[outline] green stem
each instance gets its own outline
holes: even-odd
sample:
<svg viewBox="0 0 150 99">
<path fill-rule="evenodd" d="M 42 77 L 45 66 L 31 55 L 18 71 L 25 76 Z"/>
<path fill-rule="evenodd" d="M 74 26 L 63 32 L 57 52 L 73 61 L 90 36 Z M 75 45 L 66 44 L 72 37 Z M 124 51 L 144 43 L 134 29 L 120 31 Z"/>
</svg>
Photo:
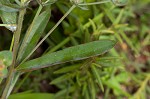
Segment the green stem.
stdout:
<svg viewBox="0 0 150 99">
<path fill-rule="evenodd" d="M 13 35 L 11 43 L 10 50 L 11 52 L 13 50 L 14 38 L 14 33 Z"/>
<path fill-rule="evenodd" d="M 82 6 L 88 5 L 86 6 L 91 5 L 99 5 L 99 4 L 111 2 L 111 0 L 107 0 L 98 2 L 86 3 L 82 3 L 77 5 Z"/>
<path fill-rule="evenodd" d="M 56 24 L 47 34 L 37 45 L 31 52 L 22 62 L 22 63 L 26 61 L 34 52 L 47 38 L 59 25 L 70 13 L 76 6 L 74 4 L 65 14 Z"/>
<path fill-rule="evenodd" d="M 16 26 L 16 24 L 0 24 L 0 26 L 6 26 L 4 27 L 11 26 Z"/>
<path fill-rule="evenodd" d="M 17 27 L 18 25 L 16 32 L 14 34 L 14 40 L 13 55 L 13 62 L 9 70 L 8 79 L 7 77 L 6 85 L 2 94 L 2 95 L 1 99 L 7 99 L 12 89 L 12 84 L 14 79 L 15 73 L 15 69 L 14 68 L 16 64 L 16 58 L 18 50 L 18 48 L 20 37 L 22 26 L 23 21 L 24 17 L 24 16 L 26 9 L 22 9 L 21 11 L 20 9 L 18 23 Z"/>
</svg>

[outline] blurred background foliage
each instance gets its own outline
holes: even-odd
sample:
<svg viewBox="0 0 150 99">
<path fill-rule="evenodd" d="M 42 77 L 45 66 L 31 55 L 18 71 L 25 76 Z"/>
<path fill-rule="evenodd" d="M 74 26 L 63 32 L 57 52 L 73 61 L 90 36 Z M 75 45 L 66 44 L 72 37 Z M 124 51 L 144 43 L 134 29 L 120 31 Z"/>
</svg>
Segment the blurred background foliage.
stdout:
<svg viewBox="0 0 150 99">
<path fill-rule="evenodd" d="M 32 97 L 38 97 L 40 99 L 53 99 L 57 98 L 64 99 L 150 99 L 150 0 L 129 0 L 126 6 L 117 7 L 112 3 L 107 3 L 99 5 L 87 6 L 87 10 L 83 10 L 79 7 L 73 10 L 72 12 L 50 36 L 35 53 L 32 58 L 39 57 L 45 52 L 49 51 L 49 53 L 69 47 L 92 41 L 106 39 L 118 40 L 117 45 L 110 52 L 100 56 L 91 58 L 81 61 L 67 63 L 51 67 L 36 71 L 30 72 L 21 76 L 14 89 L 13 93 L 10 97 L 10 99 L 28 99 Z M 55 3 L 51 5 L 51 17 L 43 35 L 43 37 L 56 23 L 71 6 L 71 3 L 66 0 L 59 0 Z M 9 49 L 10 43 L 13 35 L 10 31 L 3 27 L 0 27 L 0 50 L 4 50 Z M 38 4 L 37 2 L 33 0 L 30 4 L 30 6 L 26 13 L 24 21 L 23 33 L 31 23 L 37 10 Z M 88 2 L 94 2 L 99 0 L 85 0 Z M 49 94 L 40 94 L 42 93 L 51 93 Z M 23 93 L 17 94 L 19 92 Z"/>
</svg>

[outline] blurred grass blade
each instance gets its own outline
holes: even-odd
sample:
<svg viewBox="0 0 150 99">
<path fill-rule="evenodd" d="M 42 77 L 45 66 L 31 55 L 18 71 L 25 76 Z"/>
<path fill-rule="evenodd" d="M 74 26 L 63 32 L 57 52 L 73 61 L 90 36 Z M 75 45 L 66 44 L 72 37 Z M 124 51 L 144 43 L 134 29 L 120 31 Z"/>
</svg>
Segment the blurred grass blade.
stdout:
<svg viewBox="0 0 150 99">
<path fill-rule="evenodd" d="M 19 94 L 14 94 L 10 95 L 8 99 L 54 99 L 54 95 L 49 93 L 17 93 Z"/>
<path fill-rule="evenodd" d="M 89 82 L 89 86 L 90 84 L 89 88 L 91 96 L 91 99 L 96 99 L 96 91 L 95 86 L 93 80 L 94 79 L 90 79 Z"/>
<path fill-rule="evenodd" d="M 63 97 L 67 94 L 71 93 L 71 92 L 74 92 L 76 90 L 76 86 L 71 86 L 64 89 L 63 89 L 55 94 L 53 99 L 61 99 L 60 97 L 62 97 L 62 99 L 67 99 Z M 68 98 L 67 98 L 68 99 Z M 70 99 L 70 98 L 69 99 Z"/>
<path fill-rule="evenodd" d="M 120 84 L 115 78 L 112 78 L 106 81 L 104 81 L 104 84 L 108 87 L 114 90 L 116 93 L 124 95 L 128 97 L 132 96 L 127 92 L 123 90 Z"/>
<path fill-rule="evenodd" d="M 91 99 L 89 94 L 89 90 L 86 90 L 85 92 L 85 96 L 86 98 L 84 99 Z"/>
<path fill-rule="evenodd" d="M 120 34 L 122 37 L 132 49 L 134 52 L 135 50 L 135 52 L 138 56 L 139 52 L 133 43 L 129 38 L 130 37 L 126 36 L 126 34 L 122 31 L 120 31 Z"/>
<path fill-rule="evenodd" d="M 82 64 L 75 64 L 70 66 L 64 67 L 54 72 L 56 74 L 58 74 L 70 72 L 78 69 L 81 65 Z"/>
<path fill-rule="evenodd" d="M 42 68 L 43 68 L 54 65 L 63 63 L 71 61 L 75 61 L 85 59 L 90 57 L 97 56 L 103 54 L 115 46 L 116 42 L 112 40 L 102 40 L 98 41 L 95 41 L 88 43 L 75 46 L 68 48 L 67 48 L 63 50 L 48 54 L 46 54 L 43 56 L 39 58 L 28 61 L 24 63 L 19 66 L 18 66 L 17 70 L 20 71 L 29 71 L 36 70 Z"/>
<path fill-rule="evenodd" d="M 50 16 L 50 12 L 48 9 L 42 13 L 38 16 L 39 15 L 36 15 L 32 23 L 28 29 L 23 41 L 23 42 L 20 48 L 18 59 L 19 62 L 30 53 L 30 52 L 35 46 L 39 39 L 40 39 L 41 35 L 43 32 L 49 20 Z M 42 8 L 39 8 L 38 12 L 39 14 Z"/>
<path fill-rule="evenodd" d="M 83 97 L 86 93 L 87 89 L 87 83 L 86 81 L 83 85 L 82 91 L 82 95 Z"/>
<path fill-rule="evenodd" d="M 113 25 L 115 25 L 119 24 L 119 23 L 121 20 L 124 13 L 124 9 L 122 9 L 116 19 L 113 23 Z"/>
<path fill-rule="evenodd" d="M 103 92 L 104 92 L 104 88 L 102 83 L 101 78 L 95 66 L 93 65 L 92 64 L 91 68 L 94 75 L 98 82 L 98 84 L 100 87 L 102 91 Z"/>
<path fill-rule="evenodd" d="M 53 80 L 50 84 L 57 84 L 71 78 L 72 76 L 73 78 L 73 75 L 68 73 L 69 74 L 65 74 Z"/>
</svg>

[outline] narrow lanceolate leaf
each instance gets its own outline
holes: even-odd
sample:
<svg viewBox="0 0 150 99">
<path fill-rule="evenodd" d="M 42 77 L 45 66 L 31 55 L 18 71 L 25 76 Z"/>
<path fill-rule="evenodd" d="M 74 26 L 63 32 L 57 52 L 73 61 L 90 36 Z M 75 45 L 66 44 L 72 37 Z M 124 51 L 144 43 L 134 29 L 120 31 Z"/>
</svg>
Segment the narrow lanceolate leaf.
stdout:
<svg viewBox="0 0 150 99">
<path fill-rule="evenodd" d="M 89 43 L 79 45 L 64 49 L 63 50 L 48 54 L 45 55 L 39 58 L 28 61 L 24 63 L 19 66 L 18 66 L 17 70 L 20 71 L 25 71 L 23 72 L 28 71 L 36 70 L 42 68 L 43 68 L 54 65 L 63 63 L 71 61 L 75 61 L 85 59 L 91 57 L 100 55 L 106 52 L 112 48 L 113 48 L 116 43 L 115 41 L 109 40 L 102 40 L 98 41 L 94 41 Z"/>
<path fill-rule="evenodd" d="M 69 72 L 79 69 L 79 67 L 83 64 L 75 64 L 70 66 L 64 67 L 54 72 L 56 74 L 60 74 Z"/>
<path fill-rule="evenodd" d="M 104 92 L 104 88 L 102 83 L 101 78 L 95 66 L 93 66 L 95 65 L 91 66 L 92 71 L 94 75 L 98 82 L 98 84 L 103 92 Z"/>
<path fill-rule="evenodd" d="M 22 44 L 20 48 L 18 59 L 19 63 L 22 59 L 22 58 L 26 57 L 35 46 L 38 41 L 40 38 L 49 20 L 50 16 L 50 12 L 48 9 L 35 18 L 30 26 L 27 31 Z"/>
<path fill-rule="evenodd" d="M 73 76 L 74 76 L 74 75 L 67 73 L 69 74 L 65 74 L 53 80 L 50 84 L 56 84 L 60 83 L 69 79 Z"/>
</svg>

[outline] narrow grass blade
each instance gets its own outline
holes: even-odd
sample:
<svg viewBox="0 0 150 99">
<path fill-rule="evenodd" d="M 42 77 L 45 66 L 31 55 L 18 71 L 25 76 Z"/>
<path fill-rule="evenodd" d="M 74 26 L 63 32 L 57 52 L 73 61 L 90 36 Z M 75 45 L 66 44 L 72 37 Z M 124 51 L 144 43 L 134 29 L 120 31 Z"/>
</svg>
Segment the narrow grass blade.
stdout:
<svg viewBox="0 0 150 99">
<path fill-rule="evenodd" d="M 65 67 L 64 67 L 54 72 L 56 74 L 60 74 L 69 72 L 79 69 L 79 67 L 82 65 L 80 64 L 76 64 L 74 65 L 69 66 Z"/>
<path fill-rule="evenodd" d="M 53 80 L 50 84 L 57 84 L 67 80 L 68 79 L 69 79 L 74 75 L 67 73 L 69 74 L 65 74 Z"/>
<path fill-rule="evenodd" d="M 92 64 L 91 68 L 94 75 L 98 82 L 98 84 L 103 92 L 104 92 L 104 88 L 102 83 L 101 78 L 95 66 L 93 65 Z"/>
<path fill-rule="evenodd" d="M 92 79 L 90 79 L 89 82 L 90 86 L 89 87 L 90 89 L 91 99 L 96 99 L 96 91 L 94 83 Z"/>
</svg>

